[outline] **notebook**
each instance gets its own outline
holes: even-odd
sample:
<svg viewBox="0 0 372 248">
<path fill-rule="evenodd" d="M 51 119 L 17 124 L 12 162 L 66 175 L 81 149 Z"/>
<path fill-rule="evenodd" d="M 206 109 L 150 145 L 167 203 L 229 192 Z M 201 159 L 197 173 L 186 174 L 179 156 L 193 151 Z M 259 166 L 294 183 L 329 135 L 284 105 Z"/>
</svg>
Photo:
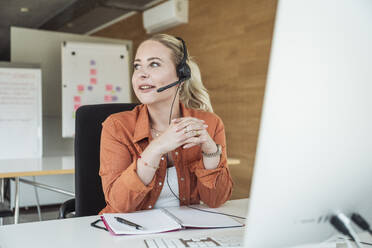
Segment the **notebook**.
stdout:
<svg viewBox="0 0 372 248">
<path fill-rule="evenodd" d="M 244 225 L 230 217 L 224 215 L 204 212 L 184 206 L 179 207 L 161 208 L 160 209 L 146 210 L 129 213 L 103 214 L 101 217 L 107 229 L 114 235 L 126 235 L 145 234 L 149 234 L 173 231 L 189 228 L 217 228 L 240 227 Z M 138 230 L 128 225 L 118 222 L 114 217 L 119 217 L 142 226 L 143 230 Z M 205 208 L 201 208 L 201 209 L 218 213 L 215 209 Z"/>
</svg>

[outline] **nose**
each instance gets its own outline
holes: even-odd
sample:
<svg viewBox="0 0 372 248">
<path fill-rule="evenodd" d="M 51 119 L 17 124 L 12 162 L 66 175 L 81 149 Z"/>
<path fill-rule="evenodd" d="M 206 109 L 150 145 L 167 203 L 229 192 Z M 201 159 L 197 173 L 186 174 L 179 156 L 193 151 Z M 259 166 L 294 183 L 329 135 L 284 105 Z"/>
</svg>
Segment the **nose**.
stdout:
<svg viewBox="0 0 372 248">
<path fill-rule="evenodd" d="M 147 79 L 149 77 L 148 73 L 141 73 L 140 78 L 143 79 Z"/>
<path fill-rule="evenodd" d="M 149 77 L 149 73 L 143 68 L 140 68 L 138 72 L 139 78 L 143 79 L 147 79 Z"/>
</svg>

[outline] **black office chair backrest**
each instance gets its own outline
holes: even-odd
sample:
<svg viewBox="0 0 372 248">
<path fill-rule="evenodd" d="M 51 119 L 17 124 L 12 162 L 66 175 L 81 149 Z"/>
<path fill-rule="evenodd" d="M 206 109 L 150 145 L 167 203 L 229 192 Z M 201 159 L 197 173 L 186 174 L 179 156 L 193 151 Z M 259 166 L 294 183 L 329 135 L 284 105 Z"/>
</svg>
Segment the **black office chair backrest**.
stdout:
<svg viewBox="0 0 372 248">
<path fill-rule="evenodd" d="M 137 104 L 128 103 L 130 104 L 109 104 L 87 105 L 82 106 L 76 111 L 75 132 L 75 211 L 76 211 L 75 215 L 79 217 L 83 216 L 96 215 L 99 211 L 105 207 L 105 201 L 102 189 L 101 179 L 99 175 L 100 159 L 100 142 L 102 126 L 102 122 L 110 115 L 114 113 L 130 110 L 132 110 Z"/>
</svg>

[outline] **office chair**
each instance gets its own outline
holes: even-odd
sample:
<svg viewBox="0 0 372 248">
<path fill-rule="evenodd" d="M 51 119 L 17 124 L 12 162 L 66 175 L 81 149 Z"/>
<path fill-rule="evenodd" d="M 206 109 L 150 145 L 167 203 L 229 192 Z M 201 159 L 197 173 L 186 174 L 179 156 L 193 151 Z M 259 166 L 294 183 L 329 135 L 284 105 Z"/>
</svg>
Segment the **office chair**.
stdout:
<svg viewBox="0 0 372 248">
<path fill-rule="evenodd" d="M 114 113 L 131 110 L 138 104 L 130 103 L 125 103 L 123 104 L 109 104 L 87 105 L 82 106 L 76 110 L 75 131 L 75 199 L 68 200 L 61 205 L 59 213 L 59 218 L 65 218 L 73 212 L 75 211 L 75 216 L 77 217 L 93 215 L 97 215 L 100 210 L 104 208 L 106 204 L 102 188 L 101 179 L 99 175 L 100 159 L 100 142 L 102 126 L 102 122 L 110 115 Z"/>
</svg>

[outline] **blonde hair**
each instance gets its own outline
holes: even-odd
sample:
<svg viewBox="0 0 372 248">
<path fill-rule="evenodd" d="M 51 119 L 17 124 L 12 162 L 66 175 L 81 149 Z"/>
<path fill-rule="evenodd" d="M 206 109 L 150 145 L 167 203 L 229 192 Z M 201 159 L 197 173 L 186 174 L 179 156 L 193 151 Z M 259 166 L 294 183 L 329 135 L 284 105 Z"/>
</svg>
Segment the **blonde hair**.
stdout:
<svg viewBox="0 0 372 248">
<path fill-rule="evenodd" d="M 209 112 L 214 112 L 211 104 L 209 95 L 207 91 L 202 82 L 200 70 L 198 66 L 194 60 L 189 55 L 186 62 L 189 66 L 191 71 L 191 78 L 185 81 L 182 85 L 180 91 L 180 100 L 186 107 L 194 109 L 198 109 L 203 110 Z M 159 41 L 160 43 L 172 50 L 174 57 L 174 62 L 177 66 L 181 61 L 184 55 L 183 47 L 182 42 L 173 36 L 165 34 L 156 34 L 147 40 Z"/>
</svg>

